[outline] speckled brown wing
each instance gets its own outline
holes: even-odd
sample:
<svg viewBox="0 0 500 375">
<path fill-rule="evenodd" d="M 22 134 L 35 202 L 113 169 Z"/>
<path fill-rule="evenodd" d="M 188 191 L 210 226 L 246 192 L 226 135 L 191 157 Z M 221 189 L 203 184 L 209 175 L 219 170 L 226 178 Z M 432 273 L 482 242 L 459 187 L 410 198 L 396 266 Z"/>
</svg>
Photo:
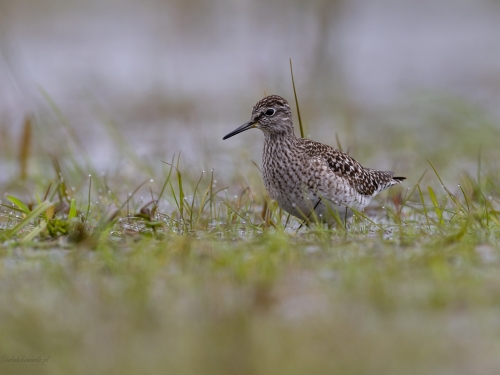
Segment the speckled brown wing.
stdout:
<svg viewBox="0 0 500 375">
<path fill-rule="evenodd" d="M 344 178 L 353 188 L 361 194 L 368 196 L 372 196 L 384 189 L 400 182 L 406 178 L 400 177 L 393 178 L 394 173 L 387 171 L 379 171 L 363 167 L 363 166 L 350 156 L 330 146 L 326 145 L 310 140 L 302 139 L 302 144 L 309 156 L 315 158 L 320 157 L 326 162 L 331 170 L 340 177 Z"/>
</svg>

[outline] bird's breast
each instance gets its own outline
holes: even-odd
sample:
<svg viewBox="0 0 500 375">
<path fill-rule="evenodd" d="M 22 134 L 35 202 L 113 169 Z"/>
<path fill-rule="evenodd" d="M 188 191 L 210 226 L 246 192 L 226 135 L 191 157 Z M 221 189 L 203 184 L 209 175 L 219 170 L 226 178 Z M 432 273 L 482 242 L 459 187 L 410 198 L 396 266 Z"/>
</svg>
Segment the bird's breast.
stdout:
<svg viewBox="0 0 500 375">
<path fill-rule="evenodd" d="M 265 186 L 271 198 L 277 201 L 280 207 L 286 211 L 298 216 L 298 211 L 303 211 L 310 210 L 311 203 L 314 199 L 316 186 L 315 181 L 309 175 L 306 161 L 301 159 L 294 151 L 293 147 L 282 148 L 277 145 L 265 145 L 262 160 L 262 173 Z"/>
</svg>

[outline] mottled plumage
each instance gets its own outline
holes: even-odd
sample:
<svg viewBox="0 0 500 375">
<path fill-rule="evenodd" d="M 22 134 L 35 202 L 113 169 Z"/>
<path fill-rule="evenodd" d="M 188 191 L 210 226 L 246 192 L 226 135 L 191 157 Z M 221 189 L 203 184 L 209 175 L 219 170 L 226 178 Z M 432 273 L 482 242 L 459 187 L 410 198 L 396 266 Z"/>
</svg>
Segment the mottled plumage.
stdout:
<svg viewBox="0 0 500 375">
<path fill-rule="evenodd" d="M 334 223 L 334 214 L 338 214 L 342 219 L 351 216 L 352 212 L 349 208 L 363 210 L 374 196 L 384 189 L 403 181 L 406 177 L 393 177 L 393 172 L 379 171 L 363 167 L 350 156 L 328 145 L 295 136 L 291 111 L 286 99 L 276 95 L 270 95 L 259 101 L 253 108 L 251 120 L 224 137 L 225 139 L 251 128 L 259 128 L 264 132 L 265 138 L 262 160 L 262 172 L 265 186 L 272 199 L 276 200 L 282 209 L 301 219 L 311 219 L 313 210 L 319 219 L 328 223 Z"/>
</svg>

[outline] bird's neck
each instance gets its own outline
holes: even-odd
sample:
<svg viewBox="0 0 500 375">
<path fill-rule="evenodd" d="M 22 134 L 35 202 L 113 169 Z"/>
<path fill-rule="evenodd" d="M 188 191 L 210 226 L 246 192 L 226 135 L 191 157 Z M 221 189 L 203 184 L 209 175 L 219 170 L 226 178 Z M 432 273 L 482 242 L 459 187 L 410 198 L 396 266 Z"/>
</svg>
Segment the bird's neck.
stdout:
<svg viewBox="0 0 500 375">
<path fill-rule="evenodd" d="M 271 144 L 274 143 L 276 144 L 281 143 L 288 143 L 296 141 L 296 137 L 292 130 L 291 132 L 281 132 L 265 133 L 265 143 Z"/>
<path fill-rule="evenodd" d="M 278 158 L 290 152 L 294 149 L 298 139 L 293 132 L 289 133 L 283 133 L 269 133 L 265 134 L 265 138 L 263 152 L 263 161 L 267 161 Z"/>
</svg>

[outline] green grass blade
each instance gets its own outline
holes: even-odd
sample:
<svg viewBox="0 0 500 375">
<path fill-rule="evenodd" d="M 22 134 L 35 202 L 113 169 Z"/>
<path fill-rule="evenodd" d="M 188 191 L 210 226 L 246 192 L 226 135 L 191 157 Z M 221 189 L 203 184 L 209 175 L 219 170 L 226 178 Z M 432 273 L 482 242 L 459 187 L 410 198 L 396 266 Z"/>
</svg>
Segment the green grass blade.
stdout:
<svg viewBox="0 0 500 375">
<path fill-rule="evenodd" d="M 92 181 L 92 177 L 93 176 L 89 175 L 89 179 L 88 196 L 88 202 L 87 209 L 85 217 L 85 222 L 88 223 L 88 218 L 90 210 L 91 202 L 91 193 Z"/>
<path fill-rule="evenodd" d="M 418 189 L 420 198 L 422 203 L 422 207 L 424 212 L 424 216 L 425 216 L 428 228 L 430 229 L 430 225 L 429 218 L 427 212 L 425 201 L 422 191 L 419 184 L 416 184 L 416 185 Z"/>
<path fill-rule="evenodd" d="M 443 223 L 443 212 L 439 204 L 435 194 L 433 190 L 429 185 L 428 188 L 428 189 L 431 201 L 432 201 L 434 208 L 435 211 L 439 221 L 439 225 L 442 225 Z"/>
<path fill-rule="evenodd" d="M 47 221 L 43 220 L 40 224 L 36 226 L 33 230 L 28 233 L 22 238 L 20 242 L 24 244 L 30 242 L 40 233 L 47 227 Z"/>
<path fill-rule="evenodd" d="M 0 202 L 0 207 L 4 207 L 9 210 L 15 211 L 20 213 L 23 214 L 25 213 L 25 211 L 15 206 L 8 205 L 1 203 Z"/>
<path fill-rule="evenodd" d="M 19 199 L 11 195 L 8 195 L 6 198 L 20 208 L 25 214 L 29 214 L 30 211 L 28 207 Z"/>
<path fill-rule="evenodd" d="M 299 124 L 301 137 L 304 138 L 305 138 L 304 130 L 302 121 L 301 116 L 298 100 L 296 90 L 293 73 L 292 61 L 290 58 L 290 67 L 292 82 L 294 94 L 297 110 Z"/>
<path fill-rule="evenodd" d="M 75 218 L 77 213 L 76 206 L 76 201 L 75 199 L 71 199 L 70 204 L 70 208 L 68 216 L 68 220 L 69 219 Z"/>
<path fill-rule="evenodd" d="M 20 180 L 26 180 L 28 173 L 28 164 L 31 152 L 32 152 L 32 116 L 27 116 L 24 122 L 20 145 L 19 158 Z"/>
<path fill-rule="evenodd" d="M 202 216 L 203 209 L 204 209 L 207 198 L 208 197 L 211 190 L 211 186 L 208 186 L 204 194 L 201 199 L 199 207 L 198 213 L 194 227 L 197 227 L 199 221 Z"/>
<path fill-rule="evenodd" d="M 192 229 L 193 227 L 193 217 L 195 200 L 197 191 L 200 183 L 204 175 L 204 171 L 203 171 L 196 185 L 194 190 L 191 204 L 190 209 L 190 225 Z"/>
<path fill-rule="evenodd" d="M 183 218 L 184 218 L 183 211 L 184 213 L 184 205 L 185 197 L 183 187 L 182 175 L 177 169 L 177 173 L 179 192 L 179 205 L 180 217 Z"/>
<path fill-rule="evenodd" d="M 54 204 L 48 201 L 44 201 L 39 205 L 34 208 L 26 217 L 26 218 L 19 222 L 16 226 L 9 230 L 5 232 L 4 237 L 6 239 L 11 239 L 22 229 L 30 223 L 30 221 L 36 218 L 42 214 L 50 207 Z"/>
</svg>

